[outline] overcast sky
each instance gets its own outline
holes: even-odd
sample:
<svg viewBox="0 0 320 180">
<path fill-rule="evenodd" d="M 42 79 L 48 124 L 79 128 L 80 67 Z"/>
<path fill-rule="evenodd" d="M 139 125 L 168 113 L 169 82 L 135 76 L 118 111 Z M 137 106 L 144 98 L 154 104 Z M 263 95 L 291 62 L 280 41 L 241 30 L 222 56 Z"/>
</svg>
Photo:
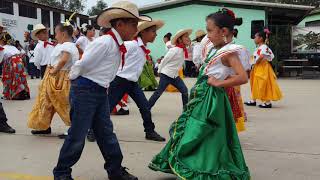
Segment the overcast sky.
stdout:
<svg viewBox="0 0 320 180">
<path fill-rule="evenodd" d="M 155 3 L 163 1 L 164 0 L 127 0 L 135 3 L 137 4 L 137 5 L 141 7 L 142 6 L 149 4 Z M 84 12 L 86 14 L 88 9 L 89 9 L 96 4 L 97 0 L 87 0 L 86 5 L 87 3 L 86 8 Z M 120 0 L 104 0 L 109 6 L 118 1 Z"/>
</svg>

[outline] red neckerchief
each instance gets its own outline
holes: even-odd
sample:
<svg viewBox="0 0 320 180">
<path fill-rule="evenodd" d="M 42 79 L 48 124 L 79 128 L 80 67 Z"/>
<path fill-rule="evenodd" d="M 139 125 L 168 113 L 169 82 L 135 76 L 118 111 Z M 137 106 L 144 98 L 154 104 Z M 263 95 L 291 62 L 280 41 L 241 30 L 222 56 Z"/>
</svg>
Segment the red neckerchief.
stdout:
<svg viewBox="0 0 320 180">
<path fill-rule="evenodd" d="M 185 45 L 181 44 L 177 44 L 176 47 L 182 48 L 184 53 L 185 59 L 188 59 L 189 57 L 187 49 Z"/>
<path fill-rule="evenodd" d="M 55 44 L 47 41 L 44 41 L 44 47 L 45 49 L 48 45 L 55 46 Z"/>
<path fill-rule="evenodd" d="M 119 43 L 115 35 L 112 30 L 111 30 L 106 33 L 106 34 L 111 36 L 117 44 L 119 47 L 119 51 L 121 52 L 122 56 L 122 69 L 125 63 L 125 54 L 127 51 L 126 46 L 125 48 L 124 42 L 121 46 Z"/>
<path fill-rule="evenodd" d="M 0 51 L 3 51 L 5 49 L 2 47 L 0 47 Z"/>
<path fill-rule="evenodd" d="M 151 61 L 150 55 L 148 55 L 152 52 L 143 45 L 140 46 L 141 48 L 144 52 L 147 60 L 150 61 Z M 136 37 L 135 40 L 136 41 L 138 42 L 138 40 Z"/>
</svg>

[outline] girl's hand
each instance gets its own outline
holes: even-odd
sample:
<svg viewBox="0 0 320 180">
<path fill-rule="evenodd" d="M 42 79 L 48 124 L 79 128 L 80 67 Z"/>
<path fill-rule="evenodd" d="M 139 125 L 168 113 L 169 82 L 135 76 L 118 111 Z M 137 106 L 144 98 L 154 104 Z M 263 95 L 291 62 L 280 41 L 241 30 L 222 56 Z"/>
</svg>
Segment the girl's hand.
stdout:
<svg viewBox="0 0 320 180">
<path fill-rule="evenodd" d="M 207 83 L 212 86 L 217 87 L 222 87 L 221 84 L 222 86 L 221 82 L 223 81 L 217 79 L 214 77 L 210 76 L 208 79 Z"/>
</svg>

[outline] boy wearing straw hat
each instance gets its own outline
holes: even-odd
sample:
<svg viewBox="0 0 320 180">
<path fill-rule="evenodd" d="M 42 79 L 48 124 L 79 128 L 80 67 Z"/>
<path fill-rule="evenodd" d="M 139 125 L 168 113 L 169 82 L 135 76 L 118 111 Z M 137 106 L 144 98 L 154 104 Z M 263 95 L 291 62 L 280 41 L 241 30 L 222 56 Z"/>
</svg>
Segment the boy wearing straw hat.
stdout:
<svg viewBox="0 0 320 180">
<path fill-rule="evenodd" d="M 127 51 L 124 45 L 124 41 L 131 40 L 137 31 L 138 21 L 146 20 L 151 21 L 151 19 L 146 17 L 140 16 L 136 5 L 127 1 L 120 1 L 103 11 L 97 18 L 98 26 L 107 27 L 111 25 L 112 29 L 106 34 L 96 39 L 88 45 L 81 59 L 75 63 L 70 72 L 70 79 L 72 80 L 70 92 L 70 103 L 71 109 L 70 113 L 71 121 L 71 126 L 60 153 L 57 165 L 53 170 L 54 180 L 72 180 L 71 169 L 79 160 L 85 144 L 85 138 L 90 127 L 92 127 L 99 147 L 105 161 L 104 167 L 108 174 L 110 180 L 138 180 L 138 178 L 127 172 L 126 168 L 122 167 L 122 161 L 123 157 L 118 140 L 113 130 L 113 125 L 110 118 L 109 105 L 107 90 L 111 81 L 115 78 L 118 68 L 124 66 L 125 62 L 124 57 Z"/>
<path fill-rule="evenodd" d="M 54 48 L 54 44 L 50 42 L 48 42 L 49 38 L 49 33 L 47 28 L 42 24 L 36 24 L 31 34 L 32 39 L 34 40 L 38 40 L 38 42 L 34 50 L 34 64 L 40 71 L 41 79 L 43 79 L 47 66 L 50 62 L 50 58 L 51 54 L 52 53 Z M 49 129 L 46 131 L 35 131 L 31 133 L 33 134 L 47 134 L 49 133 Z"/>
<path fill-rule="evenodd" d="M 196 35 L 195 39 L 192 41 L 196 41 L 195 42 L 193 46 L 193 62 L 197 68 L 198 69 L 199 69 L 203 62 L 204 57 L 202 57 L 202 53 L 203 47 L 201 43 L 202 39 L 206 36 L 206 32 L 202 30 L 197 30 L 199 31 L 196 31 L 195 35 Z"/>
<path fill-rule="evenodd" d="M 152 120 L 151 114 L 149 106 L 148 101 L 138 83 L 138 80 L 142 72 L 143 67 L 147 60 L 150 60 L 150 50 L 146 48 L 147 43 L 152 43 L 155 39 L 157 35 L 157 30 L 161 28 L 164 24 L 164 22 L 160 20 L 154 20 L 150 22 L 144 21 L 139 23 L 138 28 L 137 37 L 132 41 L 128 41 L 124 43 L 128 51 L 125 58 L 126 63 L 124 67 L 120 67 L 118 71 L 115 80 L 111 84 L 109 90 L 109 96 L 110 112 L 114 108 L 121 99 L 127 92 L 137 105 L 140 111 L 143 121 L 144 128 L 145 134 L 145 139 L 153 141 L 165 141 L 165 138 L 161 137 L 155 130 L 155 126 Z"/>
<path fill-rule="evenodd" d="M 188 90 L 182 79 L 178 76 L 179 69 L 181 69 L 183 65 L 185 59 L 188 59 L 188 52 L 186 47 L 191 41 L 189 37 L 192 32 L 192 29 L 182 29 L 177 32 L 173 38 L 171 43 L 176 46 L 169 49 L 169 50 L 159 65 L 158 71 L 160 75 L 160 80 L 158 89 L 152 95 L 149 100 L 150 110 L 154 106 L 156 102 L 160 97 L 167 87 L 170 84 L 174 86 L 181 92 L 183 107 L 185 107 L 188 102 Z"/>
</svg>

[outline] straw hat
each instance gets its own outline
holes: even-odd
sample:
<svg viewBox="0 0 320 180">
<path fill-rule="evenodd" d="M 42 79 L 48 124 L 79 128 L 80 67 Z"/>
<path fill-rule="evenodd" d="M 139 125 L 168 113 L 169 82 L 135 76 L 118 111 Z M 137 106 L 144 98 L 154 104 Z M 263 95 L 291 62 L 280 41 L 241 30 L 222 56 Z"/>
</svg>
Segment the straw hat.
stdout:
<svg viewBox="0 0 320 180">
<path fill-rule="evenodd" d="M 157 31 L 158 30 L 164 26 L 164 21 L 160 20 L 153 20 L 151 21 L 143 21 L 139 22 L 138 26 L 137 29 L 138 27 L 137 35 L 142 31 L 153 26 L 156 26 Z"/>
<path fill-rule="evenodd" d="M 195 35 L 195 39 L 193 40 L 194 42 L 197 38 L 204 37 L 206 34 L 206 32 L 202 30 L 197 30 L 199 31 L 196 31 Z"/>
<path fill-rule="evenodd" d="M 37 39 L 36 34 L 40 31 L 48 29 L 42 24 L 39 24 L 35 25 L 35 26 L 31 34 L 32 39 L 34 40 L 38 40 L 38 37 Z"/>
<path fill-rule="evenodd" d="M 193 30 L 191 29 L 182 29 L 184 30 L 179 30 L 173 37 L 171 41 L 173 45 L 176 45 L 178 39 L 185 34 L 188 34 L 190 36 Z"/>
<path fill-rule="evenodd" d="M 0 27 L 2 27 L 4 31 L 5 30 L 7 29 L 6 26 L 5 27 L 1 21 L 0 22 Z"/>
<path fill-rule="evenodd" d="M 140 16 L 139 11 L 137 5 L 128 1 L 119 1 L 111 6 L 111 7 L 104 10 L 97 18 L 97 23 L 99 26 L 106 27 L 110 27 L 110 21 L 114 19 L 125 18 L 135 18 L 141 21 L 149 21 L 153 20 L 149 17 L 145 16 Z"/>
</svg>

